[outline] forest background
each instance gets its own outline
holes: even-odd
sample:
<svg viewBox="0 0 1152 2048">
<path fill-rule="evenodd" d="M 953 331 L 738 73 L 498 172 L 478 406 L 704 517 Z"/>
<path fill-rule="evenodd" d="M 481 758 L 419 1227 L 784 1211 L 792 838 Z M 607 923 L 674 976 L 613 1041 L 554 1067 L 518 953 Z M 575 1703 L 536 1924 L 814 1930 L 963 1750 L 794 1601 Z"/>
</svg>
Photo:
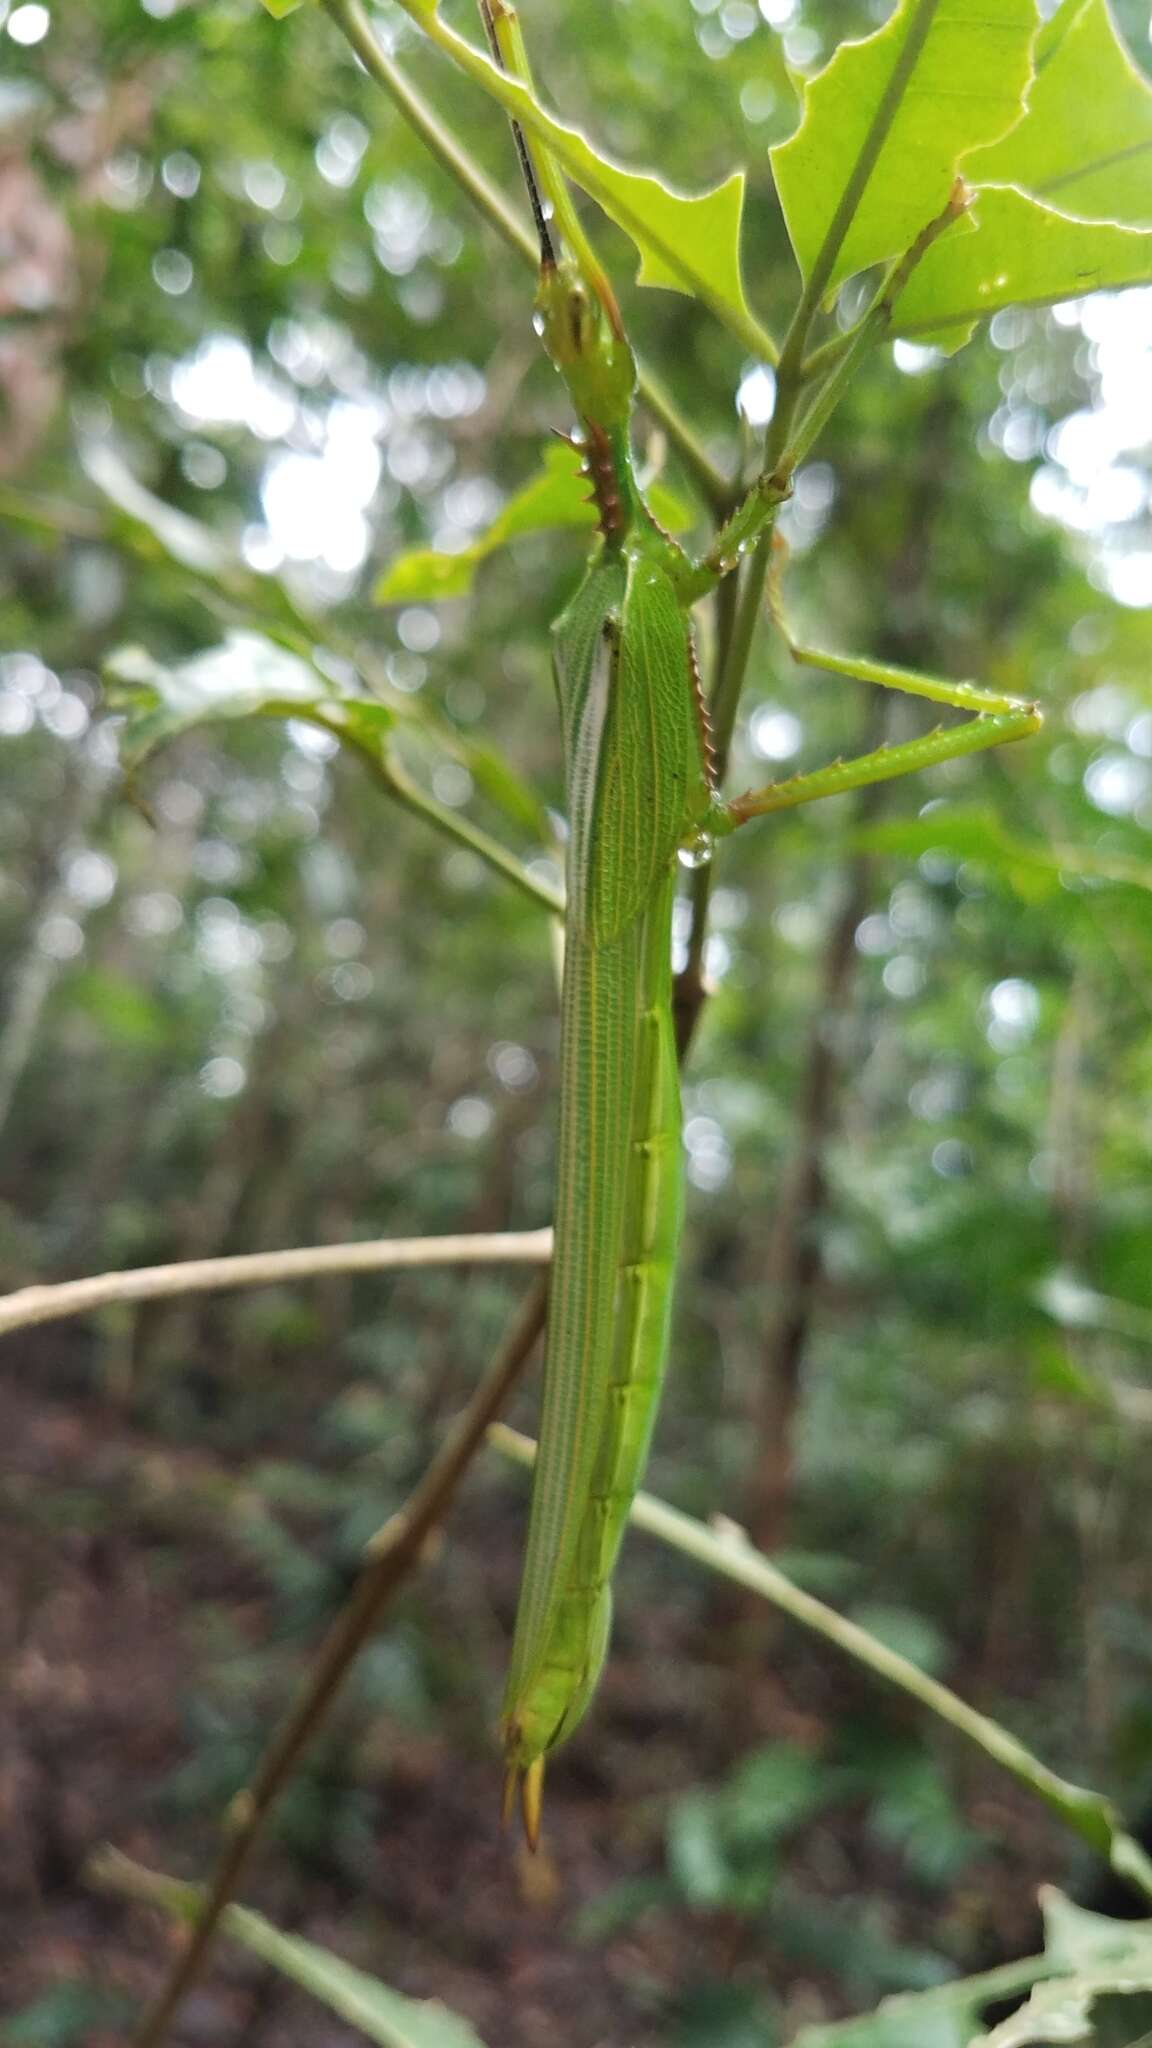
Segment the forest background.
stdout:
<svg viewBox="0 0 1152 2048">
<path fill-rule="evenodd" d="M 449 603 L 373 595 L 405 549 L 468 547 L 537 467 L 564 402 L 530 329 L 530 281 L 312 10 L 281 26 L 240 1 L 112 0 L 98 8 L 1 7 L 0 822 L 0 1284 L 362 1238 L 535 1229 L 549 1220 L 557 1024 L 546 919 L 467 850 L 387 798 L 325 732 L 295 720 L 196 728 L 126 781 L 100 674 L 126 644 L 173 663 L 216 645 L 245 575 L 271 575 L 373 652 L 412 774 L 450 814 L 508 829 L 540 882 L 556 879 L 528 791 L 560 796 L 546 630 L 579 574 L 581 536 L 528 531 Z M 863 374 L 784 512 L 792 609 L 816 637 L 1043 700 L 1041 740 L 761 826 L 722 850 L 705 968 L 712 991 L 685 1080 L 690 1210 L 669 1389 L 648 1484 L 693 1515 L 730 1514 L 794 1579 L 1014 1730 L 1051 1765 L 1138 1815 L 1152 1790 L 1152 1574 L 1146 1512 L 1152 1328 L 1152 760 L 1151 289 L 998 317 L 954 359 L 899 341 Z M 434 1994 L 506 2048 L 555 2039 L 557 2012 L 579 2013 L 572 2040 L 742 2048 L 1037 1946 L 1035 1885 L 1085 1875 L 1056 1821 L 988 1763 L 840 1655 L 641 1535 L 626 1548 L 615 1651 L 594 1717 L 552 1774 L 547 1854 L 530 1868 L 498 1837 L 493 1734 L 524 1524 L 524 1475 L 487 1453 L 281 1802 L 247 1894 L 273 1918 L 420 1998 Z M 183 1876 L 208 1867 L 218 1823 L 354 1578 L 363 1544 L 404 1499 L 498 1343 L 526 1275 L 481 1266 L 147 1301 L 7 1335 L 0 1374 L 7 1654 L 0 2040 L 53 2048 L 104 2040 L 158 1983 L 170 1934 L 85 1876 L 103 1841 Z M 619 155 L 694 188 L 748 162 L 750 241 L 765 302 L 792 274 L 765 153 L 796 124 L 794 78 L 878 17 L 846 0 L 568 8 L 538 0 L 530 28 L 550 96 Z M 771 375 L 687 299 L 634 293 L 628 318 L 717 463 L 730 470 L 771 407 Z M 903 728 L 856 685 L 795 671 L 765 635 L 737 732 L 737 781 L 859 750 Z M 175 2038 L 298 2048 L 361 2038 L 244 1954 L 222 1950 Z M 515 175 L 503 124 L 384 7 L 390 45 L 498 181 Z M 640 452 L 685 503 L 689 484 L 649 421 Z M 1146 66 L 1145 14 L 1121 3 L 1116 19 Z M 531 1384 L 510 1417 L 532 1427 Z"/>
</svg>

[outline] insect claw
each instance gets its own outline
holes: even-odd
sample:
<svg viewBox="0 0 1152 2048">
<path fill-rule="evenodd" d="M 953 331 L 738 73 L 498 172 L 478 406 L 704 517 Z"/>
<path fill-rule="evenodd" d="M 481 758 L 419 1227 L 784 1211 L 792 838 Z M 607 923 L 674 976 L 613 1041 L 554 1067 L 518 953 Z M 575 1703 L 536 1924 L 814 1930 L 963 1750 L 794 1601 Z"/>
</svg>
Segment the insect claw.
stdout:
<svg viewBox="0 0 1152 2048">
<path fill-rule="evenodd" d="M 541 1828 L 543 1787 L 545 1763 L 543 1756 L 539 1756 L 528 1765 L 524 1772 L 520 1787 L 520 1804 L 525 1836 L 529 1850 L 534 1853 L 538 1850 Z"/>
<path fill-rule="evenodd" d="M 516 1803 L 519 1780 L 519 1770 L 515 1764 L 509 1764 L 505 1771 L 502 1788 L 500 1819 L 501 1830 L 506 1831 L 511 1820 Z"/>
</svg>

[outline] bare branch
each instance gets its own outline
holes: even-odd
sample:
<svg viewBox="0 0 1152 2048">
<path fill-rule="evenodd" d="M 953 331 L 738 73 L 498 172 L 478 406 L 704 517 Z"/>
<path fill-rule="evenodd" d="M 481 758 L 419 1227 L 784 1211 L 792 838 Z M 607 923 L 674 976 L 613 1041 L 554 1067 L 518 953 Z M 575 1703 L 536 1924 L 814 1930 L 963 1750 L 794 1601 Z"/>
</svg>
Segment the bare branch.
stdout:
<svg viewBox="0 0 1152 2048">
<path fill-rule="evenodd" d="M 200 1292 L 264 1286 L 337 1274 L 464 1264 L 548 1264 L 552 1250 L 552 1231 L 548 1228 L 518 1233 L 482 1233 L 406 1239 L 379 1239 L 174 1263 L 88 1277 L 51 1285 L 30 1286 L 0 1298 L 0 1336 L 31 1325 L 74 1316 L 111 1304 Z"/>
</svg>

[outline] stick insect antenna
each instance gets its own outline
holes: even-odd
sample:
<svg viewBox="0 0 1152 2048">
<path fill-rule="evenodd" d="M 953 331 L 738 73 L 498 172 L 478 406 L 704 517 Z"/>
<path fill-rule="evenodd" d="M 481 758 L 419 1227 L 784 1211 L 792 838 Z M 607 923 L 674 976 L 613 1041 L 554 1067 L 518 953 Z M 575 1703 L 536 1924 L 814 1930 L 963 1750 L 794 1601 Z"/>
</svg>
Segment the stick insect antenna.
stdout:
<svg viewBox="0 0 1152 2048">
<path fill-rule="evenodd" d="M 524 131 L 520 123 L 513 118 L 510 123 L 540 245 L 541 268 L 545 271 L 555 270 L 557 262 L 556 252 L 550 230 L 548 217 L 539 182 Z M 493 61 L 502 71 L 507 69 L 496 26 L 492 0 L 479 0 L 481 16 Z"/>
</svg>

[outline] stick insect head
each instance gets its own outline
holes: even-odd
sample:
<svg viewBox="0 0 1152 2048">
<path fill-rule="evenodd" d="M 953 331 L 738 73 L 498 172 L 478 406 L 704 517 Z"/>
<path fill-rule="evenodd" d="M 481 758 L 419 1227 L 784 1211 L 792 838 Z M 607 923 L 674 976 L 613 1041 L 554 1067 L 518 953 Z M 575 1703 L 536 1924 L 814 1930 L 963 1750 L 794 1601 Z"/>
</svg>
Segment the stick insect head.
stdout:
<svg viewBox="0 0 1152 2048">
<path fill-rule="evenodd" d="M 567 383 L 578 413 L 606 430 L 626 425 L 636 386 L 636 367 L 611 286 L 583 235 L 569 197 L 561 184 L 557 213 L 542 192 L 531 153 L 520 129 L 515 129 L 521 164 L 539 237 L 540 266 L 534 322 L 550 358 Z M 565 247 L 564 229 L 573 247 Z"/>
<path fill-rule="evenodd" d="M 512 131 L 539 244 L 540 266 L 535 325 L 554 364 L 564 377 L 580 415 L 606 430 L 626 426 L 637 374 L 611 285 L 581 227 L 562 172 L 546 151 L 530 143 L 519 121 L 512 119 Z M 530 88 L 531 76 L 512 0 L 480 0 L 480 12 L 494 63 Z"/>
<path fill-rule="evenodd" d="M 626 425 L 636 385 L 636 364 L 630 347 L 621 330 L 614 303 L 609 307 L 573 258 L 565 255 L 551 264 L 542 263 L 536 301 L 535 323 L 548 355 L 568 386 L 580 417 L 608 431 Z"/>
</svg>

